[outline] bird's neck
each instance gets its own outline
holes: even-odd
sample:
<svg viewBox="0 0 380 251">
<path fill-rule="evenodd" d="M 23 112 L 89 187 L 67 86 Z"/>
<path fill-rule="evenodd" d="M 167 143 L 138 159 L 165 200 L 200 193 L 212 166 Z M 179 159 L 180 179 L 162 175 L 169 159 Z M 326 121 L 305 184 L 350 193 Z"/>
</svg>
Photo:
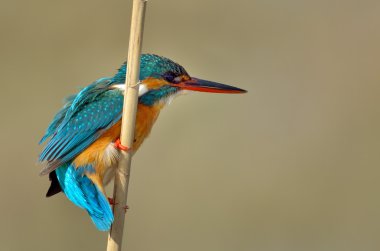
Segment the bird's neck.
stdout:
<svg viewBox="0 0 380 251">
<path fill-rule="evenodd" d="M 139 103 L 138 106 L 138 110 L 136 118 L 135 136 L 135 140 L 133 146 L 133 150 L 136 151 L 140 146 L 146 137 L 149 135 L 152 128 L 154 124 L 157 119 L 160 112 L 164 105 L 160 104 L 158 104 L 151 106 L 147 106 Z"/>
<path fill-rule="evenodd" d="M 165 81 L 161 79 L 152 78 L 148 78 L 143 80 L 142 84 L 145 85 L 148 91 L 139 97 L 139 103 L 148 106 L 153 106 L 157 105 L 162 106 L 160 105 L 165 105 L 167 102 L 171 97 L 171 96 L 175 95 L 178 90 L 179 89 L 170 85 Z"/>
</svg>

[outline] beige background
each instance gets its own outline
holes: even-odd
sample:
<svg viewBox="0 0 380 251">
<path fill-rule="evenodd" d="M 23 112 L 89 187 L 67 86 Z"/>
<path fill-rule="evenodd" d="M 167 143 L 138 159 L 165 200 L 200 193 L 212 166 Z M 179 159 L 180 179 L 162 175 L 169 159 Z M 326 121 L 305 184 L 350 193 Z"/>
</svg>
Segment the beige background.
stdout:
<svg viewBox="0 0 380 251">
<path fill-rule="evenodd" d="M 380 1 L 283 1 L 279 0 L 233 1 L 152 1 L 148 3 L 143 51 L 167 56 L 184 65 L 191 75 L 235 85 L 248 90 L 247 95 L 226 95 L 194 94 L 179 98 L 163 111 L 151 135 L 134 159 L 129 201 L 130 210 L 126 227 L 124 244 L 131 251 L 192 251 L 196 250 L 219 251 L 338 251 L 380 251 L 380 153 L 380 66 Z M 41 149 L 37 143 L 51 119 L 62 104 L 63 98 L 99 77 L 112 75 L 126 57 L 131 7 L 130 1 L 46 1 L 9 1 L 3 1 L 0 9 L 1 157 L 0 250 L 105 250 L 107 235 L 96 230 L 86 213 L 73 205 L 62 194 L 49 199 L 44 198 L 48 185 L 47 177 L 38 177 L 37 157 Z"/>
</svg>

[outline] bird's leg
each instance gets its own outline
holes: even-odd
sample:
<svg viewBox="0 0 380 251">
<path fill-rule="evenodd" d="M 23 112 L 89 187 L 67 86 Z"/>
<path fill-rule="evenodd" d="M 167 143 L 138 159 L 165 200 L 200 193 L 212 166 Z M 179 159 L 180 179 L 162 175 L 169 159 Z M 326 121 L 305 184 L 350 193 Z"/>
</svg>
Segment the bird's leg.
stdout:
<svg viewBox="0 0 380 251">
<path fill-rule="evenodd" d="M 119 138 L 115 141 L 114 146 L 118 149 L 124 151 L 128 151 L 130 148 L 121 144 L 120 138 Z"/>
</svg>

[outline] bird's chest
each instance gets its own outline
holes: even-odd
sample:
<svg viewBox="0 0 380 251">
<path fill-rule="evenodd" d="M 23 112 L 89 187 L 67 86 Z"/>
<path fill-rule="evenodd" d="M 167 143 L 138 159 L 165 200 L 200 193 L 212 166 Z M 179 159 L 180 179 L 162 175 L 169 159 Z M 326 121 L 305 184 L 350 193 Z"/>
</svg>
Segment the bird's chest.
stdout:
<svg viewBox="0 0 380 251">
<path fill-rule="evenodd" d="M 136 118 L 136 123 L 134 140 L 133 147 L 132 146 L 133 151 L 137 151 L 140 146 L 143 142 L 145 138 L 149 135 L 152 128 L 163 106 L 164 105 L 160 104 L 153 106 L 148 106 L 140 104 L 138 106 L 138 110 Z"/>
<path fill-rule="evenodd" d="M 121 120 L 120 120 L 105 132 L 92 144 L 80 154 L 74 160 L 76 166 L 83 166 L 89 164 L 93 164 L 97 173 L 102 174 L 110 167 L 115 165 L 118 161 L 118 150 L 114 146 L 114 142 L 120 137 L 121 127 Z M 157 118 L 162 107 L 161 105 L 151 106 L 146 106 L 139 103 L 136 119 L 135 136 L 131 151 L 136 152 L 145 139 L 149 134 L 153 125 Z"/>
</svg>

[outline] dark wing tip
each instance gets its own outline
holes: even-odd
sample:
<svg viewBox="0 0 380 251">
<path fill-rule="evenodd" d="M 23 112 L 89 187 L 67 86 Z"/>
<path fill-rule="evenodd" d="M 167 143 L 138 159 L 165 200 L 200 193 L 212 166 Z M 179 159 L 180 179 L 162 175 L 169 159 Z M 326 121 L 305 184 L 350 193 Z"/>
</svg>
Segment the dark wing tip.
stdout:
<svg viewBox="0 0 380 251">
<path fill-rule="evenodd" d="M 49 179 L 51 182 L 50 186 L 46 194 L 46 197 L 50 197 L 62 191 L 61 187 L 57 178 L 55 171 L 49 173 Z"/>
</svg>

